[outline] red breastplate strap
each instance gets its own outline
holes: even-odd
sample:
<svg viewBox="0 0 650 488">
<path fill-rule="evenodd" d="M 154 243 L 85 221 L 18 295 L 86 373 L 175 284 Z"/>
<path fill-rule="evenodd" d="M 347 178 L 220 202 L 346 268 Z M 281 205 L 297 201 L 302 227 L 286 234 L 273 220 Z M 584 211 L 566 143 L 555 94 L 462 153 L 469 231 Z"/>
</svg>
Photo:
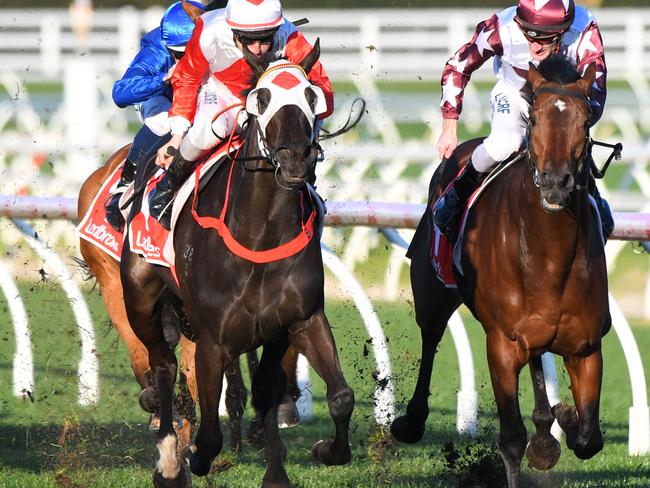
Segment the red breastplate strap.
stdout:
<svg viewBox="0 0 650 488">
<path fill-rule="evenodd" d="M 302 228 L 298 235 L 291 240 L 275 248 L 259 251 L 253 250 L 244 246 L 236 240 L 227 227 L 225 220 L 228 204 L 233 171 L 236 161 L 232 160 L 223 208 L 219 217 L 207 216 L 199 216 L 195 209 L 198 197 L 199 177 L 199 171 L 195 171 L 195 186 L 192 207 L 192 214 L 197 223 L 204 229 L 214 228 L 222 238 L 229 250 L 234 254 L 249 261 L 260 264 L 274 262 L 295 255 L 307 246 L 314 236 L 314 222 L 316 215 L 316 207 L 312 204 L 312 211 L 307 220 L 301 224 Z M 301 212 L 304 216 L 304 192 L 301 192 Z"/>
</svg>

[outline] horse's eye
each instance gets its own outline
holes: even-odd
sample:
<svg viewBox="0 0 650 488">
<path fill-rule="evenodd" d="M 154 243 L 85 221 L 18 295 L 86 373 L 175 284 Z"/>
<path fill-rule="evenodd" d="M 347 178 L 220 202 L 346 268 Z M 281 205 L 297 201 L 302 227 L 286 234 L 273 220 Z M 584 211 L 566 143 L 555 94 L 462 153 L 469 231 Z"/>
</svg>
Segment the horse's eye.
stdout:
<svg viewBox="0 0 650 488">
<path fill-rule="evenodd" d="M 315 111 L 318 97 L 314 90 L 310 87 L 306 87 L 304 93 L 305 91 L 305 96 L 310 107 L 311 107 L 312 111 Z"/>
<path fill-rule="evenodd" d="M 530 119 L 530 123 L 531 127 L 536 125 L 536 121 L 535 117 L 532 117 L 531 115 Z"/>
<path fill-rule="evenodd" d="M 306 161 L 310 163 L 314 162 L 317 159 L 318 153 L 317 149 L 312 145 L 310 145 L 306 147 L 306 148 L 303 155 L 305 160 Z"/>
<path fill-rule="evenodd" d="M 263 114 L 266 109 L 267 109 L 271 99 L 271 93 L 269 89 L 264 88 L 260 89 L 257 95 L 257 102 L 259 114 Z"/>
</svg>

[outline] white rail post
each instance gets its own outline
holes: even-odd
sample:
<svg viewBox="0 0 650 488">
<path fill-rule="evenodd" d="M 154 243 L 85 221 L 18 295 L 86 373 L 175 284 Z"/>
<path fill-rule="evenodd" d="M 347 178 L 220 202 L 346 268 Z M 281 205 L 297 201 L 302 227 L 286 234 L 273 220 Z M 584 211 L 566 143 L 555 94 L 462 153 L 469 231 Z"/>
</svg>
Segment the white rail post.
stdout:
<svg viewBox="0 0 650 488">
<path fill-rule="evenodd" d="M 100 123 L 97 116 L 99 112 L 99 99 L 97 83 L 97 71 L 93 62 L 83 58 L 69 60 L 65 63 L 64 86 L 64 96 L 66 139 L 70 148 L 67 155 L 67 165 L 60 168 L 54 167 L 62 184 L 75 188 L 79 188 L 84 180 L 94 168 L 98 160 L 98 138 Z"/>
<path fill-rule="evenodd" d="M 631 383 L 632 395 L 632 405 L 629 409 L 629 455 L 644 455 L 650 453 L 650 415 L 644 370 L 639 350 L 629 325 L 626 319 L 612 295 L 610 293 L 609 298 L 610 311 L 612 318 L 612 325 L 618 335 L 627 363 Z"/>
<path fill-rule="evenodd" d="M 39 254 L 45 263 L 52 267 L 55 277 L 60 283 L 67 295 L 76 319 L 81 341 L 81 357 L 78 368 L 79 388 L 78 386 L 79 404 L 84 406 L 97 404 L 99 400 L 99 371 L 92 321 L 83 295 L 65 266 L 53 250 L 44 245 L 36 236 L 35 232 L 27 223 L 17 220 L 11 220 L 24 234 L 25 239 L 32 249 Z"/>
<path fill-rule="evenodd" d="M 383 426 L 388 426 L 394 418 L 394 388 L 392 380 L 392 374 L 387 342 L 380 323 L 371 303 L 362 287 L 337 256 L 325 245 L 321 243 L 323 262 L 341 282 L 352 297 L 361 315 L 370 339 L 377 367 L 377 375 L 374 396 L 374 413 L 376 422 Z"/>
<path fill-rule="evenodd" d="M 61 25 L 59 19 L 55 16 L 51 15 L 47 15 L 41 20 L 40 33 L 41 31 L 40 54 L 40 68 L 45 76 L 54 78 L 60 73 L 61 65 Z"/>
<path fill-rule="evenodd" d="M 2 262 L 0 262 L 0 287 L 7 301 L 15 332 L 16 347 L 13 362 L 13 396 L 33 399 L 34 385 L 34 372 L 31 336 L 28 326 L 28 321 L 27 314 L 18 289 L 16 286 L 12 277 Z"/>
</svg>

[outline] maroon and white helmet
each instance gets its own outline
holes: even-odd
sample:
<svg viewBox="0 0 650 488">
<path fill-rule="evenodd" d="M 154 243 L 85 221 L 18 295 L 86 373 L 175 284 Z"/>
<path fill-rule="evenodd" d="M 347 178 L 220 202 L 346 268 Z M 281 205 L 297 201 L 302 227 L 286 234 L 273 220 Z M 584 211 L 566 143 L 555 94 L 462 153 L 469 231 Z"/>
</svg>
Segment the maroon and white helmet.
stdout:
<svg viewBox="0 0 650 488">
<path fill-rule="evenodd" d="M 533 37 L 541 37 L 560 34 L 568 30 L 573 22 L 575 13 L 575 5 L 574 0 L 520 0 L 517 7 L 515 20 L 526 33 Z"/>
</svg>

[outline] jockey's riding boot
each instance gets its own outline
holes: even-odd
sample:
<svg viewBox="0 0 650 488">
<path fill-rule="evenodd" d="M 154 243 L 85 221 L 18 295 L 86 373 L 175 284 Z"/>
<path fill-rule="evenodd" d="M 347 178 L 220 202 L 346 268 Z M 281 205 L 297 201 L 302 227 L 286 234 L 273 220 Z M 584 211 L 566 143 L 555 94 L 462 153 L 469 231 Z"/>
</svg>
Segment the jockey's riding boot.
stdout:
<svg viewBox="0 0 650 488">
<path fill-rule="evenodd" d="M 474 167 L 470 159 L 447 193 L 436 202 L 433 212 L 435 223 L 451 243 L 455 242 L 458 236 L 459 218 L 467 201 L 474 191 L 479 187 L 485 176 L 483 173 L 479 173 Z"/>
<path fill-rule="evenodd" d="M 113 228 L 119 232 L 122 232 L 124 227 L 125 221 L 119 206 L 119 202 L 125 190 L 133 181 L 135 177 L 137 167 L 136 163 L 126 158 L 120 179 L 117 185 L 117 189 L 120 190 L 113 194 L 106 207 L 106 220 Z"/>
<path fill-rule="evenodd" d="M 149 212 L 152 217 L 159 221 L 165 229 L 170 230 L 171 226 L 171 203 L 175 193 L 192 171 L 194 162 L 185 160 L 178 150 L 171 164 L 162 179 L 157 183 L 155 188 L 149 197 Z"/>
<path fill-rule="evenodd" d="M 614 219 L 608 202 L 603 198 L 601 196 L 597 187 L 594 179 L 591 177 L 588 186 L 590 195 L 594 198 L 599 212 L 602 226 L 603 236 L 606 242 L 611 235 L 614 229 Z"/>
</svg>

